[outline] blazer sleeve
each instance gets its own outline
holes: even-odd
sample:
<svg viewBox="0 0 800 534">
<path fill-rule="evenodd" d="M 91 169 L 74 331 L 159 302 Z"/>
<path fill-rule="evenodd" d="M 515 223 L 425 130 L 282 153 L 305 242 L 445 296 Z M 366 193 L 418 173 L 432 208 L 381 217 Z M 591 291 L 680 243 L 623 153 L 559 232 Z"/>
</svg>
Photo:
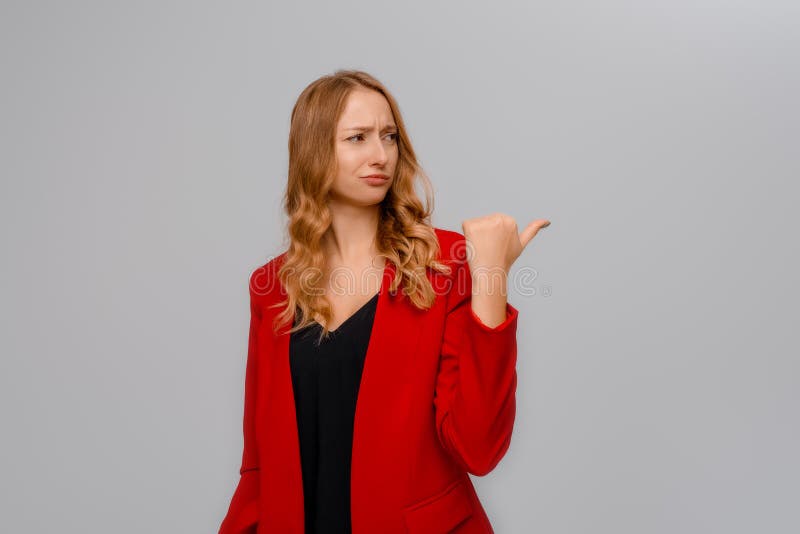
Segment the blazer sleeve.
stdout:
<svg viewBox="0 0 800 534">
<path fill-rule="evenodd" d="M 243 448 L 239 482 L 231 499 L 227 513 L 219 529 L 219 534 L 255 534 L 258 522 L 259 470 L 259 464 L 255 436 L 255 405 L 257 386 L 257 334 L 261 319 L 261 311 L 256 304 L 253 294 L 252 276 L 251 275 L 250 294 L 250 319 L 249 336 L 245 374 L 243 421 Z"/>
<path fill-rule="evenodd" d="M 474 475 L 482 476 L 490 472 L 504 456 L 510 443 L 515 415 L 517 341 L 516 337 L 518 310 L 507 302 L 505 321 L 491 329 L 472 311 L 471 302 L 472 282 L 467 262 L 463 260 L 455 263 L 453 285 L 446 296 L 446 314 L 438 374 L 436 380 L 434 402 L 436 429 L 440 443 L 463 468 Z"/>
</svg>

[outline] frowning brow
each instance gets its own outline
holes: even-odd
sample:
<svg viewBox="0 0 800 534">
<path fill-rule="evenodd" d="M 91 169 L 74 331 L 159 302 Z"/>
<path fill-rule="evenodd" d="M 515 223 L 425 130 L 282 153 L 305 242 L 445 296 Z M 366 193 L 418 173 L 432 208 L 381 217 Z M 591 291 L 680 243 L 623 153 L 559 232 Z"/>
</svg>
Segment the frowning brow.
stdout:
<svg viewBox="0 0 800 534">
<path fill-rule="evenodd" d="M 368 126 L 356 126 L 352 127 L 346 128 L 342 131 L 358 131 L 369 132 L 374 131 L 374 127 Z M 394 125 L 386 125 L 381 131 L 397 131 L 397 127 Z"/>
</svg>

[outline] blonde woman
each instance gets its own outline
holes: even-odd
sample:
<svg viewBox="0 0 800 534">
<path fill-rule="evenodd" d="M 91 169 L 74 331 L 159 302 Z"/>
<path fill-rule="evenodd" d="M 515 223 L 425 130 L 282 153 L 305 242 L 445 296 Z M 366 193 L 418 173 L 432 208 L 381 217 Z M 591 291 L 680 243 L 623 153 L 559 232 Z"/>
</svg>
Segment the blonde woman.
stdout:
<svg viewBox="0 0 800 534">
<path fill-rule="evenodd" d="M 251 317 L 245 381 L 244 442 L 239 481 L 219 533 L 489 533 L 493 530 L 467 473 L 484 476 L 498 464 L 509 446 L 515 414 L 517 310 L 506 301 L 507 273 L 524 248 L 549 221 L 534 220 L 519 234 L 515 221 L 503 213 L 464 220 L 463 234 L 431 226 L 431 184 L 418 164 L 395 99 L 379 81 L 363 71 L 340 71 L 312 82 L 300 95 L 291 114 L 288 181 L 284 202 L 289 249 L 254 271 L 250 278 Z M 414 190 L 419 180 L 427 195 L 424 205 Z"/>
</svg>

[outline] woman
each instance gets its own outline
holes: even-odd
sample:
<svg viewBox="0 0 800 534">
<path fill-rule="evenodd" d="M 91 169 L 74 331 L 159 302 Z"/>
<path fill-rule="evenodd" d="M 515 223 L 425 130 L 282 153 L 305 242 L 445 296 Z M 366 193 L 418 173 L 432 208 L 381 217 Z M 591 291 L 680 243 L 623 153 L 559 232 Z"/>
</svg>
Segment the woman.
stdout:
<svg viewBox="0 0 800 534">
<path fill-rule="evenodd" d="M 520 234 L 513 219 L 501 213 L 463 221 L 463 234 L 430 226 L 432 198 L 429 180 L 419 167 L 394 97 L 374 78 L 362 71 L 340 71 L 315 81 L 302 92 L 292 112 L 289 140 L 289 175 L 284 204 L 288 217 L 289 249 L 254 271 L 250 278 L 251 317 L 246 372 L 241 476 L 220 529 L 220 534 L 332 532 L 375 533 L 492 533 L 492 528 L 467 473 L 484 476 L 501 460 L 509 445 L 515 415 L 517 310 L 506 301 L 507 272 L 529 241 L 550 222 L 536 219 Z M 421 202 L 413 187 L 417 177 L 425 187 L 426 205 Z"/>
</svg>

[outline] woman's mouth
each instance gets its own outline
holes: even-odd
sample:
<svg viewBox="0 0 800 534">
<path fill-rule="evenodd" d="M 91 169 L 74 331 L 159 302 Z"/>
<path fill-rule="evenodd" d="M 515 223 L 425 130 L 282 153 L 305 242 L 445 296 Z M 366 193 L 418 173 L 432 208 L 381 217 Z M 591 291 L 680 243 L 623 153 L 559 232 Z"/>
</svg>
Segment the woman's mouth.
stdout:
<svg viewBox="0 0 800 534">
<path fill-rule="evenodd" d="M 360 177 L 370 185 L 381 185 L 386 184 L 389 180 L 389 176 L 382 174 L 375 174 L 362 177 Z"/>
</svg>

